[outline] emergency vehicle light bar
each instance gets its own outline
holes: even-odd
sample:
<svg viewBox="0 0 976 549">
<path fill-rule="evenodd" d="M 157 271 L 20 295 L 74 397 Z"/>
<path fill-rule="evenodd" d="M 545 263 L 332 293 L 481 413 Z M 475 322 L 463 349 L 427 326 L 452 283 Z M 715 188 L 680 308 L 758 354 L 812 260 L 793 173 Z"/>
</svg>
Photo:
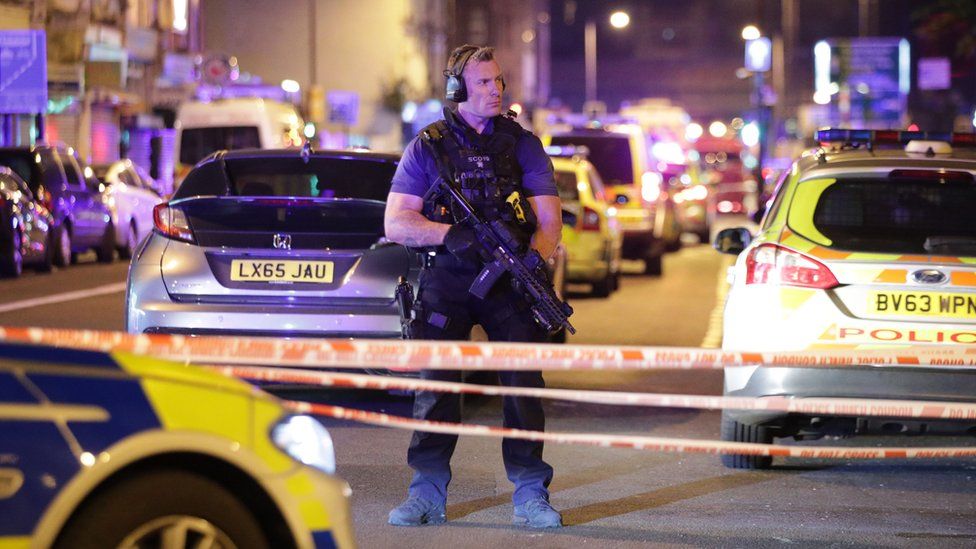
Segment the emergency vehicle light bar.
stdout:
<svg viewBox="0 0 976 549">
<path fill-rule="evenodd" d="M 827 128 L 816 132 L 815 137 L 817 141 L 822 143 L 839 142 L 851 144 L 897 144 L 904 145 L 914 140 L 941 141 L 948 143 L 955 147 L 976 147 L 976 133 L 938 132 L 887 130 L 843 129 L 837 128 Z"/>
<path fill-rule="evenodd" d="M 545 146 L 545 151 L 549 156 L 558 157 L 568 157 L 579 156 L 586 157 L 590 153 L 589 148 L 585 146 L 567 145 L 562 146 L 556 145 Z"/>
</svg>

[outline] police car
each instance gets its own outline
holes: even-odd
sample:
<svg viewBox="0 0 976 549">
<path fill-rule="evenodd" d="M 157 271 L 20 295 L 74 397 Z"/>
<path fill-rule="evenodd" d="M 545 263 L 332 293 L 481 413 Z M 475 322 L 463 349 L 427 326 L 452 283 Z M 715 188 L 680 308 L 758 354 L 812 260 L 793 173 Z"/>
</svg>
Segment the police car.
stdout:
<svg viewBox="0 0 976 549">
<path fill-rule="evenodd" d="M 325 428 L 310 416 L 289 414 L 272 398 L 244 383 L 203 370 L 139 356 L 0 344 L 0 547 L 106 548 L 110 547 L 354 547 L 347 484 L 333 476 L 335 461 L 331 440 Z"/>
<path fill-rule="evenodd" d="M 592 294 L 597 297 L 607 297 L 619 286 L 622 260 L 622 231 L 616 216 L 616 207 L 607 205 L 604 186 L 595 168 L 585 158 L 585 150 L 564 151 L 557 147 L 548 147 L 547 151 L 552 157 L 555 180 L 563 210 L 569 212 L 572 216 L 564 216 L 562 231 L 562 242 L 565 246 L 567 258 L 566 279 L 571 282 L 581 282 L 591 284 Z"/>
<path fill-rule="evenodd" d="M 816 136 L 822 146 L 798 159 L 780 181 L 755 238 L 744 228 L 724 229 L 713 243 L 719 251 L 739 255 L 730 273 L 731 284 L 725 308 L 723 349 L 747 351 L 771 351 L 828 348 L 856 349 L 904 345 L 976 345 L 976 185 L 976 134 L 939 134 L 928 132 L 849 130 L 821 130 Z M 922 368 L 848 367 L 841 369 L 748 366 L 725 368 L 725 395 L 758 397 L 765 396 L 874 398 L 976 401 L 976 374 L 956 368 Z M 875 433 L 975 433 L 976 421 L 949 423 L 849 417 L 811 417 L 761 412 L 727 411 L 722 416 L 723 440 L 768 443 L 776 437 L 816 438 L 825 434 L 845 435 Z M 729 467 L 763 468 L 771 465 L 769 457 L 729 455 L 722 460 Z"/>
</svg>

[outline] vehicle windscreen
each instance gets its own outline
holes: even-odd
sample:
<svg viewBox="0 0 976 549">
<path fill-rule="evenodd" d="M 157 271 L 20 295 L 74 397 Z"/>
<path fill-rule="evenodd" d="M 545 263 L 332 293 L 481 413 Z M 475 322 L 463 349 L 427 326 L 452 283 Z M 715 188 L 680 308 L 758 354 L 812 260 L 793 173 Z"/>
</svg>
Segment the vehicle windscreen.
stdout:
<svg viewBox="0 0 976 549">
<path fill-rule="evenodd" d="M 228 159 L 224 162 L 210 162 L 191 171 L 173 198 L 207 195 L 227 196 L 276 197 L 350 198 L 386 201 L 397 164 L 393 160 L 358 157 L 312 157 L 306 164 L 297 153 L 293 156 Z"/>
<path fill-rule="evenodd" d="M 853 251 L 910 254 L 976 255 L 976 224 L 971 220 L 976 207 L 976 184 L 970 179 L 954 180 L 926 179 L 879 178 L 875 179 L 839 179 L 822 192 L 813 214 L 814 227 L 832 241 L 832 247 Z"/>
<path fill-rule="evenodd" d="M 36 166 L 29 151 L 0 151 L 0 165 L 6 166 L 18 174 L 28 185 L 32 193 L 36 192 L 40 179 L 39 174 L 35 172 Z"/>
<path fill-rule="evenodd" d="M 218 150 L 230 150 L 261 147 L 258 128 L 253 126 L 228 126 L 221 127 L 184 128 L 181 133 L 180 146 L 180 163 L 187 165 L 193 165 L 208 155 Z"/>
<path fill-rule="evenodd" d="M 560 171 L 556 170 L 554 174 L 558 195 L 562 201 L 566 201 L 575 202 L 579 201 L 579 191 L 577 185 L 577 178 L 575 173 L 570 171 Z"/>
<path fill-rule="evenodd" d="M 550 143 L 554 146 L 586 146 L 589 150 L 587 160 L 596 167 L 602 178 L 605 185 L 629 185 L 634 183 L 633 164 L 629 140 L 626 135 L 605 134 L 601 135 L 573 135 L 553 136 Z"/>
</svg>

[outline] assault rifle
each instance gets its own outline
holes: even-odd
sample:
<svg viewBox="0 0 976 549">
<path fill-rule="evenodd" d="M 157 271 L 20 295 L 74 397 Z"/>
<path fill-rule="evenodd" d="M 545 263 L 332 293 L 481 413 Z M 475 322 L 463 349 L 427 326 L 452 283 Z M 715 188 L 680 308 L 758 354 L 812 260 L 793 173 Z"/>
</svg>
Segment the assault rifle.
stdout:
<svg viewBox="0 0 976 549">
<path fill-rule="evenodd" d="M 568 319 L 573 313 L 572 307 L 556 295 L 545 269 L 546 262 L 536 250 L 530 248 L 521 255 L 516 252 L 522 246 L 506 223 L 498 219 L 489 222 L 482 219 L 461 192 L 445 178 L 441 177 L 438 182 L 451 196 L 457 207 L 464 212 L 464 217 L 459 222 L 468 223 L 475 233 L 488 262 L 470 287 L 469 292 L 482 300 L 505 271 L 511 274 L 514 288 L 522 293 L 529 305 L 536 323 L 551 335 L 564 326 L 571 335 L 577 332 Z"/>
</svg>

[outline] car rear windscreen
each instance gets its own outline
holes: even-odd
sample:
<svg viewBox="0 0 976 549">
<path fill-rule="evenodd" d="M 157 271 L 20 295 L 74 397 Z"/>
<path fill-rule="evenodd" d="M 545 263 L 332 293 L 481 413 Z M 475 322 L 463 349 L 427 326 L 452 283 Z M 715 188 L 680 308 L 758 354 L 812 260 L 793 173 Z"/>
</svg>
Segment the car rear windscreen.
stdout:
<svg viewBox="0 0 976 549">
<path fill-rule="evenodd" d="M 32 192 L 36 192 L 40 179 L 37 173 L 35 164 L 29 151 L 0 151 L 0 165 L 9 167 L 13 171 L 17 173 L 28 185 Z"/>
<path fill-rule="evenodd" d="M 579 201 L 579 191 L 577 185 L 577 178 L 574 172 L 555 170 L 554 175 L 559 198 L 563 201 L 569 201 L 574 202 Z"/>
<path fill-rule="evenodd" d="M 629 139 L 626 135 L 610 134 L 600 135 L 569 135 L 553 136 L 550 143 L 554 146 L 584 146 L 590 149 L 586 159 L 594 165 L 602 178 L 605 185 L 629 185 L 634 183 L 633 162 L 630 147 Z"/>
<path fill-rule="evenodd" d="M 174 198 L 211 195 L 224 196 L 334 198 L 351 198 L 386 201 L 397 164 L 394 159 L 359 156 L 313 156 L 306 162 L 297 154 L 286 156 L 264 156 L 252 158 L 229 158 L 222 162 L 212 162 L 196 167 L 187 177 L 175 193 Z"/>
<path fill-rule="evenodd" d="M 184 128 L 181 132 L 180 145 L 180 163 L 187 165 L 194 165 L 200 160 L 212 153 L 219 150 L 231 150 L 261 147 L 258 128 L 253 126 L 229 126 L 223 127 Z"/>
<path fill-rule="evenodd" d="M 976 209 L 976 185 L 971 179 L 953 180 L 918 178 L 905 179 L 897 178 L 860 179 L 840 179 L 822 192 L 813 215 L 814 227 L 832 241 L 832 247 L 853 251 L 914 254 L 976 255 L 976 225 L 973 221 L 973 213 Z"/>
</svg>

